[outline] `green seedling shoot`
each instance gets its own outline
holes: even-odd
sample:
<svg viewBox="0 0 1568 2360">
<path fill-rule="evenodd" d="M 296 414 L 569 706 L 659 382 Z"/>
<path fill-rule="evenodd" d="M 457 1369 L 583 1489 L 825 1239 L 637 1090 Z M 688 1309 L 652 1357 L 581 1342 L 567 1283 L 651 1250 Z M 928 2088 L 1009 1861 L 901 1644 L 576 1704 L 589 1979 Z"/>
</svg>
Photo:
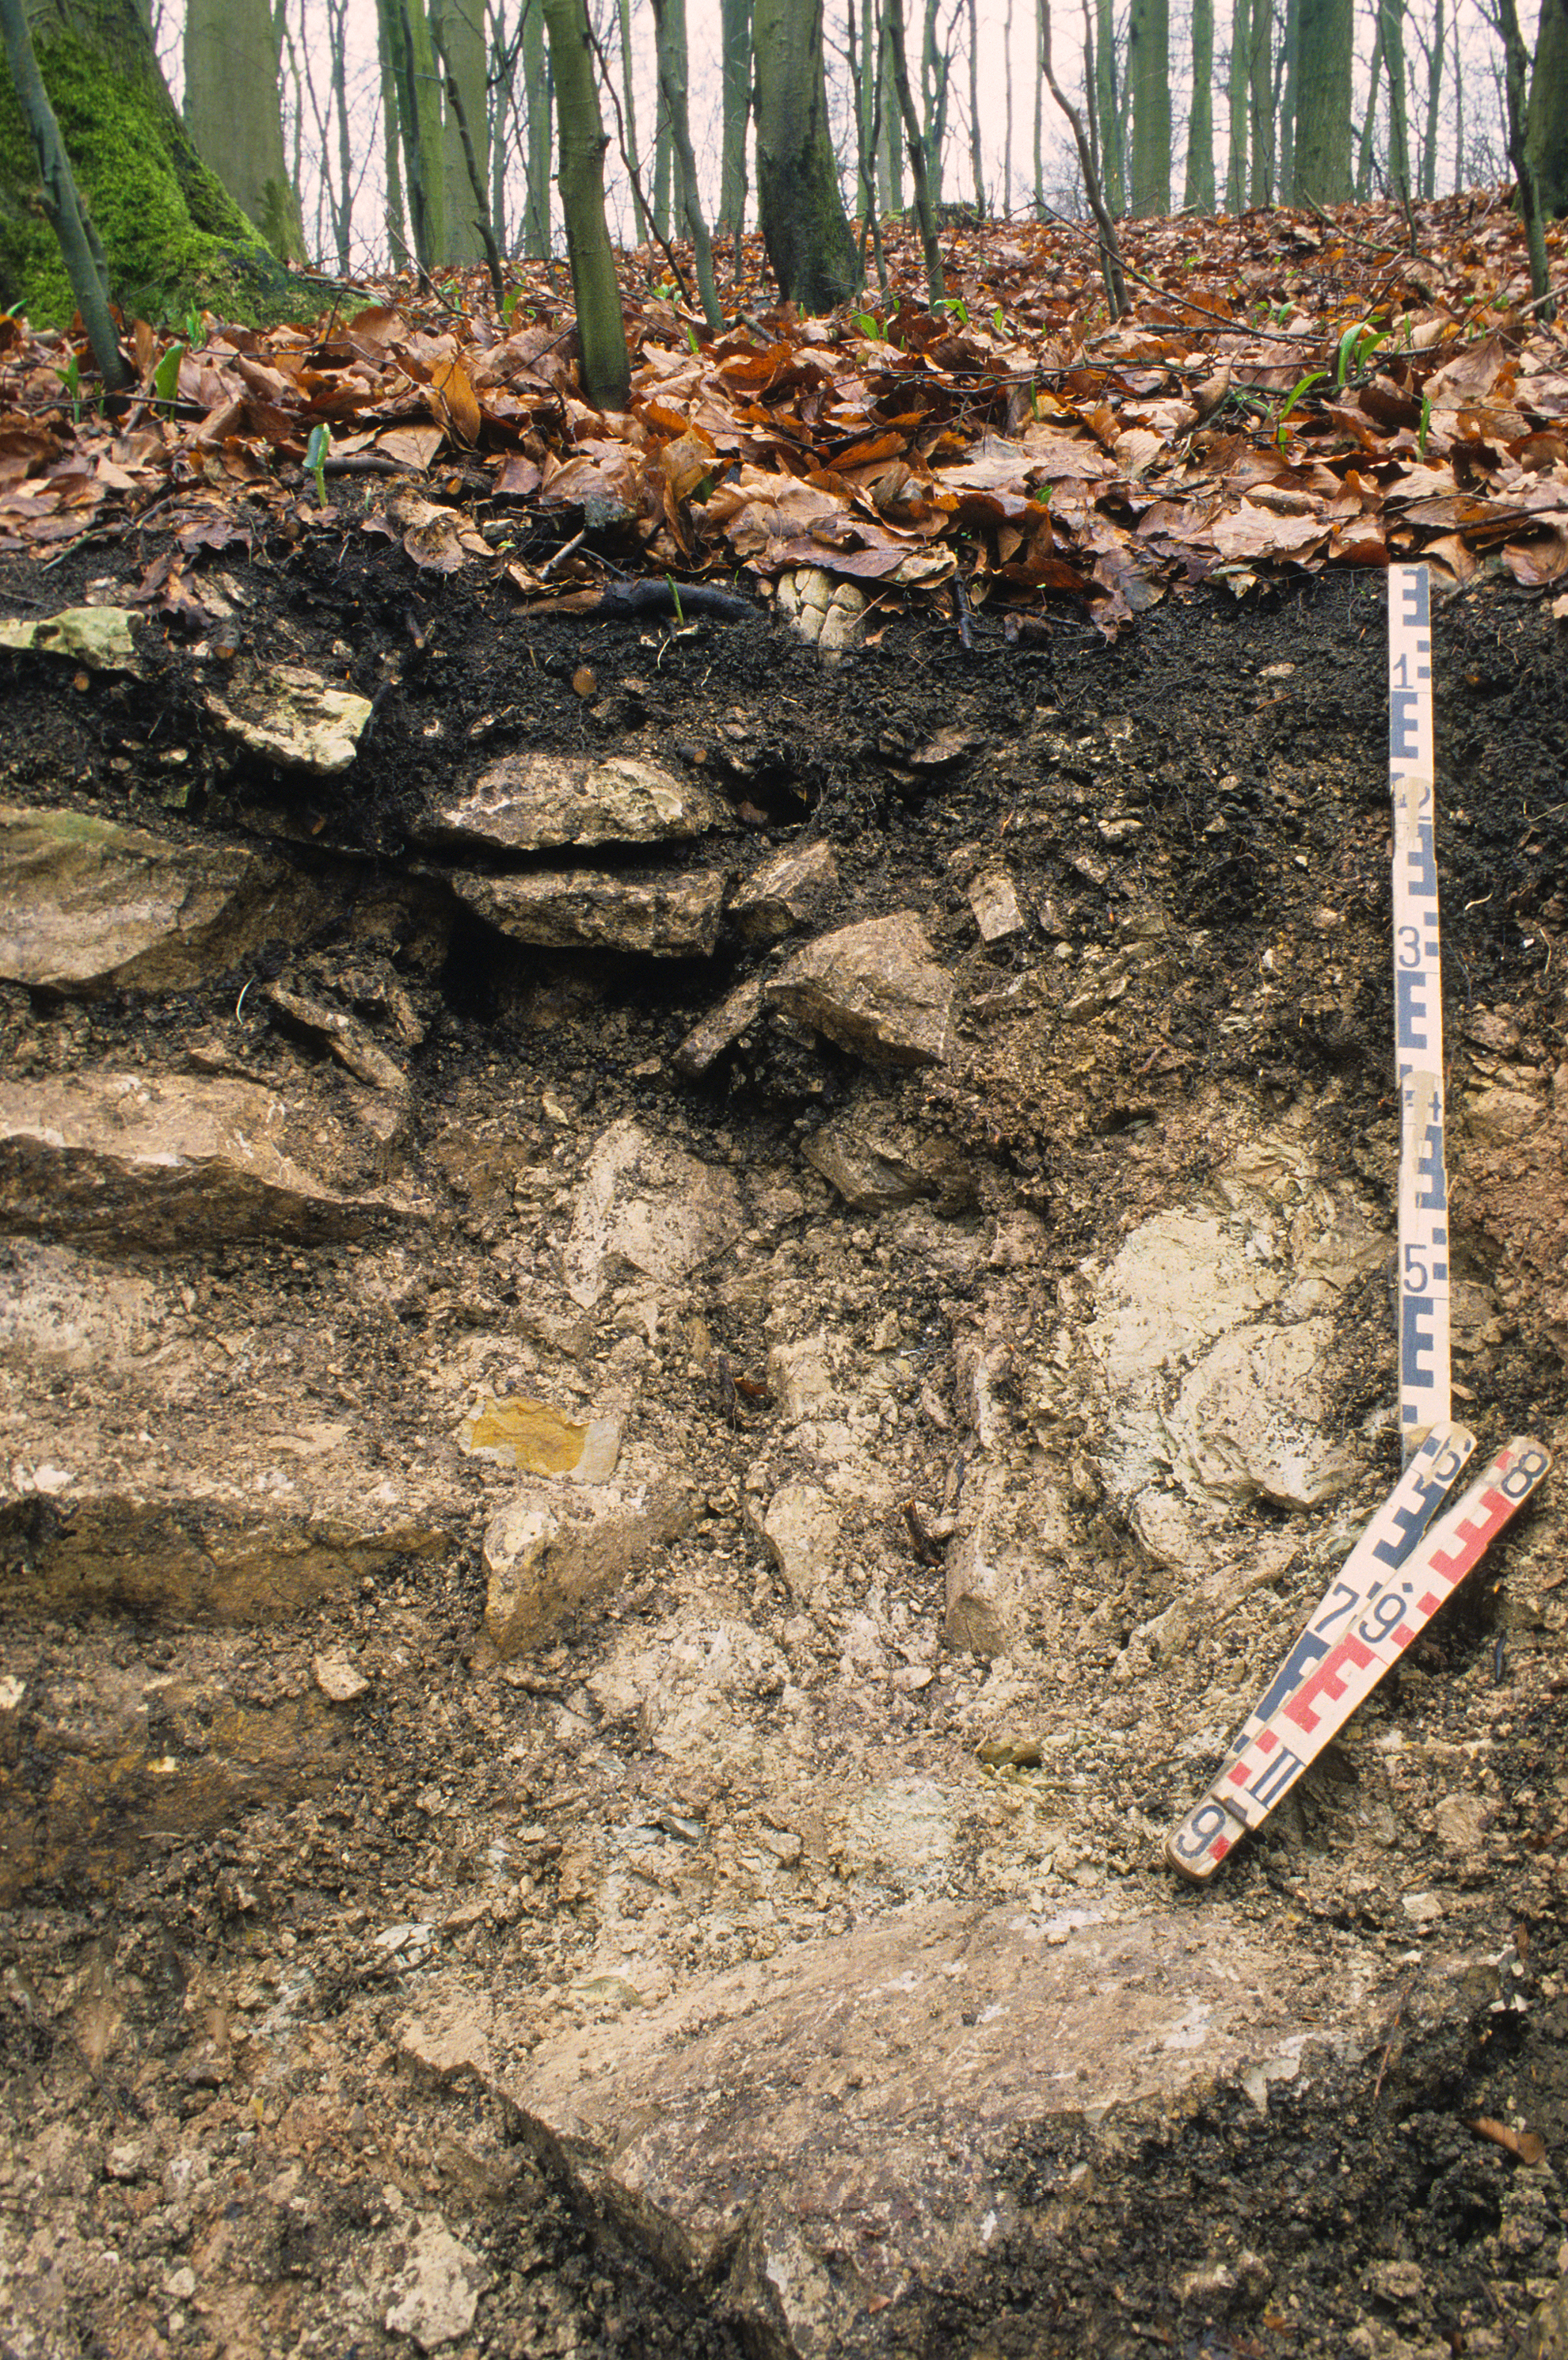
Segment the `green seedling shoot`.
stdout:
<svg viewBox="0 0 1568 2360">
<path fill-rule="evenodd" d="M 323 509 L 329 505 L 324 478 L 325 463 L 331 448 L 330 428 L 322 421 L 313 428 L 308 441 L 305 456 L 305 467 L 314 475 L 320 505 Z"/>
<path fill-rule="evenodd" d="M 684 628 L 685 619 L 679 587 L 673 576 L 667 574 L 666 578 L 667 584 L 670 591 L 676 613 L 678 627 Z"/>
<path fill-rule="evenodd" d="M 73 350 L 71 355 L 68 366 L 55 372 L 71 403 L 73 423 L 80 423 L 82 412 L 80 388 L 80 355 Z"/>
<path fill-rule="evenodd" d="M 1376 332 L 1369 322 L 1362 321 L 1354 323 L 1345 330 L 1339 342 L 1336 368 L 1336 385 L 1343 387 L 1353 371 L 1359 372 L 1370 354 L 1387 341 L 1387 333 Z"/>
<path fill-rule="evenodd" d="M 1315 383 L 1324 378 L 1327 372 L 1316 369 L 1304 375 L 1291 390 L 1281 408 L 1277 421 L 1275 439 L 1279 449 L 1284 452 L 1286 423 L 1292 410 Z"/>
<path fill-rule="evenodd" d="M 171 406 L 177 399 L 180 365 L 189 348 L 186 344 L 180 343 L 170 346 L 159 360 L 153 376 L 153 395 L 155 399 Z"/>
<path fill-rule="evenodd" d="M 1419 458 L 1424 463 L 1427 455 L 1428 440 L 1432 406 L 1430 395 L 1422 395 L 1417 439 Z"/>
</svg>

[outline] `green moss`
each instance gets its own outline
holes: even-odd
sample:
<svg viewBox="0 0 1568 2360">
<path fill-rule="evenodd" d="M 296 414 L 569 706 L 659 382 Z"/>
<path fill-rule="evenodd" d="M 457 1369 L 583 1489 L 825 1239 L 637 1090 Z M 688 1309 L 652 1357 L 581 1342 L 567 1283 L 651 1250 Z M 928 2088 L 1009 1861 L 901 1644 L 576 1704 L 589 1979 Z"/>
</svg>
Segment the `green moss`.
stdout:
<svg viewBox="0 0 1568 2360">
<path fill-rule="evenodd" d="M 257 322 L 310 314 L 319 300 L 289 274 L 195 152 L 165 91 L 123 73 L 108 58 L 66 37 L 38 49 L 38 62 L 80 183 L 108 259 L 112 295 L 127 317 L 143 316 L 156 324 L 182 317 L 191 304 L 207 305 L 223 316 Z M 69 322 L 75 307 L 52 232 L 41 208 L 31 149 L 9 77 L 0 77 L 0 307 L 22 302 L 35 326 L 59 326 Z"/>
</svg>

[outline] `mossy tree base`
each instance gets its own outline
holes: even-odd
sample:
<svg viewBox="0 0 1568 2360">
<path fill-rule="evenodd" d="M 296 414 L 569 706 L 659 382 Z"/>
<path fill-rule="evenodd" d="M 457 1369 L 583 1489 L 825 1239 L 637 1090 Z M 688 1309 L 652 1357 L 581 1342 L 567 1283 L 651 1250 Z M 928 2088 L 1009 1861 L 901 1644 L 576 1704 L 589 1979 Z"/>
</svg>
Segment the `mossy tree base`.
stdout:
<svg viewBox="0 0 1568 2360">
<path fill-rule="evenodd" d="M 180 320 L 195 306 L 255 323 L 308 315 L 320 307 L 320 295 L 281 266 L 260 235 L 197 155 L 164 85 L 134 0 L 84 0 L 65 16 L 47 6 L 33 18 L 36 55 L 82 194 L 105 252 L 113 299 L 127 319 L 141 316 L 156 324 Z M 0 308 L 21 304 L 36 327 L 69 324 L 76 307 L 53 232 L 42 210 L 33 153 L 14 89 L 7 75 L 0 85 Z"/>
</svg>

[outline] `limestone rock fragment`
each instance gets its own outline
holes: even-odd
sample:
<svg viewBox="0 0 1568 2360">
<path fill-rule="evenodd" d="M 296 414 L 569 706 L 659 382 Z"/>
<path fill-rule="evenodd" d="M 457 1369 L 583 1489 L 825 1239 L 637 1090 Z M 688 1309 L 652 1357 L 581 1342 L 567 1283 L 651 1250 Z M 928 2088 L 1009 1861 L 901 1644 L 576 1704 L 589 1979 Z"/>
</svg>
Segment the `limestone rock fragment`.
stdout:
<svg viewBox="0 0 1568 2360">
<path fill-rule="evenodd" d="M 1002 872 L 990 871 L 975 880 L 968 890 L 968 899 L 983 940 L 988 945 L 1022 933 L 1025 923 L 1011 879 Z"/>
<path fill-rule="evenodd" d="M 844 1047 L 876 1062 L 915 1066 L 946 1062 L 951 1047 L 953 978 L 936 961 L 923 926 L 913 912 L 902 912 L 882 918 L 864 921 L 823 936 L 796 953 L 764 987 L 764 1003 L 810 1025 Z"/>
<path fill-rule="evenodd" d="M 387 2311 L 385 2324 L 389 2333 L 410 2337 L 427 2353 L 465 2335 L 473 2324 L 480 2295 L 492 2284 L 492 2274 L 480 2257 L 451 2234 L 442 2223 L 433 2217 L 421 2223 L 407 2264 L 392 2287 L 396 2299 Z"/>
<path fill-rule="evenodd" d="M 251 849 L 199 839 L 173 839 L 71 810 L 0 807 L 0 978 L 32 987 L 90 994 L 116 989 L 181 989 L 232 967 L 266 938 L 299 923 L 309 890 L 292 880 L 279 863 Z"/>
<path fill-rule="evenodd" d="M 512 850 L 687 839 L 732 824 L 728 806 L 707 787 L 681 780 L 659 765 L 626 756 L 605 759 L 538 753 L 506 758 L 486 769 L 467 796 L 439 803 L 434 809 L 435 831 L 448 839 Z"/>
<path fill-rule="evenodd" d="M 740 933 L 748 940 L 771 943 L 818 920 L 830 904 L 838 882 L 838 865 L 831 846 L 822 841 L 789 849 L 761 867 L 738 889 L 732 905 L 732 915 Z"/>
<path fill-rule="evenodd" d="M 503 1659 L 546 1642 L 564 1616 L 618 1583 L 690 1525 L 693 1511 L 686 1494 L 665 1478 L 579 1488 L 569 1495 L 548 1492 L 537 1485 L 523 1486 L 489 1523 L 482 1546 L 487 1579 L 486 1629 Z"/>
<path fill-rule="evenodd" d="M 267 1234 L 301 1240 L 355 1235 L 376 1218 L 408 1212 L 408 1204 L 387 1193 L 346 1195 L 296 1160 L 282 1144 L 289 1109 L 271 1091 L 250 1083 L 199 1077 L 96 1072 L 40 1082 L 0 1084 L 0 1221 L 13 1231 L 158 1247 L 201 1248 L 218 1240 Z"/>
<path fill-rule="evenodd" d="M 239 669 L 222 694 L 208 689 L 204 701 L 223 731 L 250 753 L 286 768 L 302 770 L 321 777 L 335 777 L 349 768 L 357 755 L 359 738 L 373 711 L 371 701 L 352 692 L 330 686 L 321 675 L 301 667 L 282 665 Z"/>
<path fill-rule="evenodd" d="M 604 949 L 656 956 L 707 956 L 714 951 L 727 883 L 723 873 L 623 874 L 585 870 L 489 877 L 460 872 L 450 880 L 458 895 L 478 916 L 516 940 L 534 946 Z"/>
<path fill-rule="evenodd" d="M 674 1060 L 678 1071 L 693 1078 L 708 1070 L 719 1056 L 757 1020 L 762 1006 L 762 987 L 759 979 L 749 979 L 730 993 L 694 1027 L 679 1046 Z"/>
<path fill-rule="evenodd" d="M 139 672 L 142 668 L 132 632 L 133 610 L 110 606 L 81 606 L 60 609 L 51 616 L 0 621 L 0 647 L 17 652 L 56 655 L 99 670 Z"/>
<path fill-rule="evenodd" d="M 593 1306 L 604 1289 L 606 1263 L 619 1258 L 656 1280 L 672 1283 L 736 1240 L 745 1225 L 739 1189 L 729 1174 L 651 1138 L 638 1124 L 628 1120 L 615 1124 L 593 1144 L 582 1182 L 564 1254 L 566 1291 L 584 1309 Z"/>
</svg>

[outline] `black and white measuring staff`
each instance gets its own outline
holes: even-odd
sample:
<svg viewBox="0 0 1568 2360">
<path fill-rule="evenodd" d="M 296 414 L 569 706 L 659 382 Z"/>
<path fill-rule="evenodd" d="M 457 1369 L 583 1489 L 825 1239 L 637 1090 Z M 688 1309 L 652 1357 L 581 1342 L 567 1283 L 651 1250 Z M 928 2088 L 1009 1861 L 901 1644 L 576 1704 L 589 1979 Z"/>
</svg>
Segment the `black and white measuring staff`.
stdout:
<svg viewBox="0 0 1568 2360">
<path fill-rule="evenodd" d="M 1400 1101 L 1401 1142 L 1399 1188 L 1399 1409 L 1401 1437 L 1408 1456 L 1430 1427 L 1447 1422 L 1451 1412 L 1450 1287 L 1447 1189 L 1444 1158 L 1443 1073 L 1438 881 L 1435 851 L 1435 757 L 1432 716 L 1429 575 L 1424 565 L 1390 567 L 1388 581 L 1389 774 L 1393 813 L 1392 879 L 1396 1063 Z"/>
<path fill-rule="evenodd" d="M 1481 1477 L 1419 1542 L 1396 1578 L 1390 1577 L 1351 1620 L 1348 1607 L 1339 1616 L 1343 1633 L 1222 1770 L 1205 1797 L 1168 1839 L 1165 1857 L 1181 1874 L 1197 1882 L 1211 1876 L 1244 1833 L 1258 1828 L 1426 1625 L 1543 1479 L 1551 1465 L 1550 1454 L 1533 1439 L 1519 1437 L 1497 1452 Z M 1324 1635 L 1322 1617 L 1313 1635 Z"/>
</svg>

